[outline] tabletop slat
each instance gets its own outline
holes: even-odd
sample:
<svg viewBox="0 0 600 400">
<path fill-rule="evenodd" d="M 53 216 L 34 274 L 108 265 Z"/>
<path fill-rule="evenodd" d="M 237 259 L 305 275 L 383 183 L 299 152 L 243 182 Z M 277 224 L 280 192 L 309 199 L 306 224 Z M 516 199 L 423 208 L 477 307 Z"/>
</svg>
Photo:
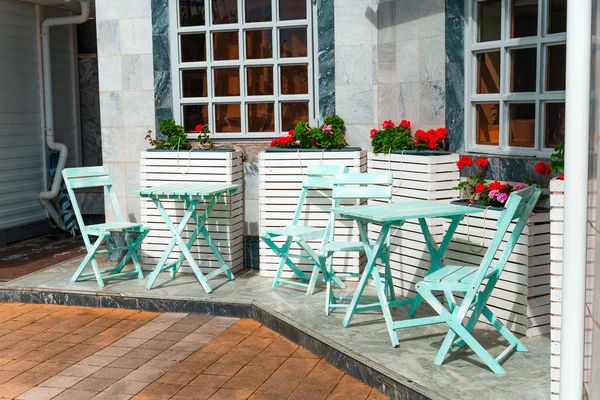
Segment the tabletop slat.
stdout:
<svg viewBox="0 0 600 400">
<path fill-rule="evenodd" d="M 139 193 L 142 197 L 147 197 L 170 196 L 202 197 L 211 196 L 216 194 L 225 192 L 234 193 L 242 186 L 238 184 L 202 183 L 170 183 L 168 184 L 163 184 L 140 190 Z"/>
<path fill-rule="evenodd" d="M 410 219 L 441 217 L 451 217 L 459 215 L 474 214 L 484 212 L 482 208 L 464 206 L 441 202 L 421 200 L 410 201 L 410 202 L 375 205 L 336 207 L 331 210 L 343 216 L 358 219 L 382 223 Z"/>
</svg>

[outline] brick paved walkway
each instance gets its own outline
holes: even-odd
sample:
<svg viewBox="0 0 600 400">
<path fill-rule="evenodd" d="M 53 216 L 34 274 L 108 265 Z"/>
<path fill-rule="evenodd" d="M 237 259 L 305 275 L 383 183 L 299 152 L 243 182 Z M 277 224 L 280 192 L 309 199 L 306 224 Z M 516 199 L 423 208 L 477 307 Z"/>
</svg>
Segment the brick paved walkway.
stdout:
<svg viewBox="0 0 600 400">
<path fill-rule="evenodd" d="M 253 320 L 175 313 L 152 313 L 133 310 L 10 303 L 0 303 L 0 398 L 32 400 L 143 399 L 355 399 L 387 399 L 383 394 L 347 375 L 330 364 Z"/>
</svg>

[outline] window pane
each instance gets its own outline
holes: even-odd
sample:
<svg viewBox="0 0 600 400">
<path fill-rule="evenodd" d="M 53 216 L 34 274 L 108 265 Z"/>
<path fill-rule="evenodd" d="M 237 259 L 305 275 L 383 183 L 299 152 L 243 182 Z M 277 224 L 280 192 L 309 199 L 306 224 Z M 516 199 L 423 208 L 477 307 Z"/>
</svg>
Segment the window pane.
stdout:
<svg viewBox="0 0 600 400">
<path fill-rule="evenodd" d="M 565 90 L 566 78 L 566 45 L 547 46 L 547 67 L 546 90 L 550 91 Z"/>
<path fill-rule="evenodd" d="M 260 22 L 271 21 L 272 19 L 271 0 L 245 0 L 245 18 L 246 22 Z"/>
<path fill-rule="evenodd" d="M 274 103 L 258 103 L 254 104 L 248 104 L 248 132 L 274 132 Z"/>
<path fill-rule="evenodd" d="M 282 103 L 281 106 L 282 132 L 283 130 L 285 132 L 295 128 L 296 124 L 301 121 L 308 121 L 308 102 L 289 102 L 287 103 Z"/>
<path fill-rule="evenodd" d="M 240 91 L 239 68 L 235 68 L 219 68 L 214 70 L 214 90 L 215 96 L 240 96 Z"/>
<path fill-rule="evenodd" d="M 207 97 L 207 73 L 205 69 L 198 70 L 182 70 L 182 93 L 183 97 Z"/>
<path fill-rule="evenodd" d="M 533 36 L 537 36 L 538 14 L 538 0 L 512 0 L 511 38 L 515 38 Z"/>
<path fill-rule="evenodd" d="M 216 104 L 215 107 L 216 129 L 216 133 L 241 133 L 241 119 L 240 104 Z"/>
<path fill-rule="evenodd" d="M 197 125 L 200 124 L 204 125 L 209 124 L 210 127 L 210 122 L 208 118 L 208 105 L 183 105 L 183 122 L 184 128 L 186 132 L 194 132 Z"/>
<path fill-rule="evenodd" d="M 510 104 L 509 110 L 510 126 L 509 146 L 528 147 L 534 147 L 535 141 L 535 103 L 525 103 L 523 104 Z"/>
<path fill-rule="evenodd" d="M 213 33 L 213 60 L 239 60 L 239 54 L 238 33 L 236 30 L 231 32 L 217 32 Z"/>
<path fill-rule="evenodd" d="M 567 8 L 567 0 L 549 0 L 549 12 L 548 33 L 559 33 L 566 32 Z"/>
<path fill-rule="evenodd" d="M 494 104 L 476 104 L 476 118 L 477 132 L 476 143 L 482 145 L 499 145 L 499 103 Z"/>
<path fill-rule="evenodd" d="M 306 11 L 307 7 L 306 0 L 279 0 L 279 20 L 291 20 L 306 19 Z"/>
<path fill-rule="evenodd" d="M 280 35 L 280 57 L 284 58 L 293 57 L 307 57 L 307 33 L 306 28 L 288 28 L 286 29 L 280 29 L 279 33 Z"/>
<path fill-rule="evenodd" d="M 549 103 L 545 104 L 545 143 L 544 147 L 553 148 L 565 140 L 565 102 L 561 103 Z"/>
<path fill-rule="evenodd" d="M 205 26 L 205 0 L 179 0 L 180 26 Z"/>
<path fill-rule="evenodd" d="M 181 54 L 182 62 L 199 62 L 206 61 L 206 42 L 205 33 L 199 34 L 181 35 Z"/>
<path fill-rule="evenodd" d="M 477 84 L 477 93 L 481 94 L 494 93 L 500 93 L 500 51 L 494 51 L 492 52 L 477 54 L 478 73 Z"/>
<path fill-rule="evenodd" d="M 511 92 L 536 92 L 536 84 L 537 70 L 536 66 L 537 48 L 525 48 L 511 51 Z"/>
<path fill-rule="evenodd" d="M 501 0 L 493 0 L 484 2 L 477 3 L 479 8 L 478 23 L 478 42 L 484 42 L 496 40 L 501 40 L 501 17 L 502 13 Z"/>
<path fill-rule="evenodd" d="M 246 31 L 246 59 L 261 59 L 272 58 L 272 32 L 269 28 L 269 30 L 264 30 Z"/>
<path fill-rule="evenodd" d="M 273 67 L 259 66 L 261 67 L 247 67 L 247 94 L 251 96 L 254 95 L 273 95 Z"/>
<path fill-rule="evenodd" d="M 224 24 L 237 23 L 238 19 L 237 0 L 212 0 L 212 16 L 213 24 Z"/>
<path fill-rule="evenodd" d="M 308 94 L 308 65 L 294 65 L 292 66 L 281 66 L 280 72 L 281 74 L 281 94 Z"/>
</svg>

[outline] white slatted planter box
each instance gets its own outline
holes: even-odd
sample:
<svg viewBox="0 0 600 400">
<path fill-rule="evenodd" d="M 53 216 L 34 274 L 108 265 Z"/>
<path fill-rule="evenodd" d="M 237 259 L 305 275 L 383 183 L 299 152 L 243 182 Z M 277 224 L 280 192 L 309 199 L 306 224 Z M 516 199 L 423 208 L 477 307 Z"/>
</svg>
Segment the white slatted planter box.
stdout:
<svg viewBox="0 0 600 400">
<path fill-rule="evenodd" d="M 306 169 L 309 165 L 342 165 L 348 167 L 351 172 L 365 172 L 367 168 L 367 152 L 356 147 L 339 150 L 302 150 L 268 149 L 259 154 L 259 195 L 260 229 L 282 227 L 291 223 L 299 198 Z M 331 206 L 331 191 L 310 191 L 298 224 L 308 226 L 326 228 L 329 214 L 328 210 Z M 355 252 L 339 252 L 334 255 L 333 267 L 336 272 L 362 272 L 366 259 L 364 254 L 360 256 Z M 280 261 L 273 251 L 261 240 L 260 245 L 260 275 L 266 277 L 274 277 Z M 336 236 L 339 240 L 360 241 L 360 234 L 356 222 L 339 219 L 336 223 Z M 314 265 L 309 259 L 292 259 L 304 272 L 312 272 Z M 286 279 L 297 277 L 287 266 L 282 275 Z M 293 245 L 290 251 L 294 253 L 304 253 L 297 245 Z M 309 241 L 313 248 L 319 249 L 321 241 Z M 280 247 L 283 243 L 285 238 L 275 238 L 274 242 Z"/>
<path fill-rule="evenodd" d="M 399 151 L 391 154 L 381 153 L 368 153 L 368 172 L 392 172 L 394 180 L 393 201 L 398 202 L 414 200 L 449 201 L 458 199 L 460 193 L 452 188 L 459 184 L 460 175 L 456 164 L 459 159 L 459 155 L 445 152 L 408 151 L 403 154 Z M 431 260 L 421 230 L 417 221 L 407 221 L 402 228 L 392 228 L 391 233 L 390 265 L 392 272 L 394 285 L 397 295 L 404 296 L 414 296 L 416 292 L 414 285 L 422 279 L 429 267 Z M 434 239 L 439 243 L 442 239 L 444 231 L 443 221 L 438 219 L 428 219 L 428 225 Z M 379 225 L 369 223 L 369 237 L 373 242 L 377 237 L 380 229 Z"/>
<path fill-rule="evenodd" d="M 241 151 L 219 150 L 170 151 L 166 150 L 150 150 L 141 153 L 140 170 L 140 187 L 145 188 L 162 184 L 182 182 L 230 183 L 243 185 L 243 155 Z M 220 197 L 206 225 L 224 258 L 234 272 L 240 271 L 244 266 L 244 196 L 243 186 L 237 193 Z M 171 238 L 171 234 L 151 199 L 141 199 L 141 221 L 152 229 L 142 244 L 142 255 L 145 267 L 152 270 L 158 262 Z M 207 273 L 221 267 L 201 234 L 191 249 L 203 272 Z M 172 221 L 176 224 L 180 221 L 185 209 L 182 201 L 164 200 L 163 204 Z M 189 238 L 195 227 L 193 221 L 188 224 L 182 235 L 185 240 Z M 176 245 L 168 260 L 174 262 L 181 253 Z M 184 260 L 182 272 L 191 272 L 188 263 Z M 199 202 L 197 210 L 202 211 L 206 209 L 207 203 Z"/>
<path fill-rule="evenodd" d="M 531 214 L 525 227 L 487 304 L 492 310 L 513 332 L 528 336 L 533 336 L 550 333 L 550 213 L 542 209 Z M 502 210 L 494 208 L 481 213 L 467 216 L 459 225 L 445 256 L 444 264 L 478 266 L 483 258 L 496 233 L 496 224 Z M 504 250 L 505 240 L 499 249 Z M 511 226 L 507 232 L 512 232 Z M 482 317 L 481 321 L 488 322 Z M 450 223 L 446 222 L 445 227 Z"/>
<path fill-rule="evenodd" d="M 552 399 L 558 400 L 560 393 L 560 363 L 562 299 L 563 246 L 564 210 L 564 180 L 554 179 L 550 181 L 551 227 L 551 387 Z M 588 224 L 586 283 L 586 303 L 585 334 L 584 341 L 585 345 L 584 360 L 584 384 L 589 391 L 589 375 L 592 367 L 591 362 L 592 331 L 593 321 L 591 313 L 593 300 L 595 264 L 596 256 L 596 233 Z M 596 209 L 596 181 L 588 181 L 588 220 L 597 222 Z"/>
</svg>

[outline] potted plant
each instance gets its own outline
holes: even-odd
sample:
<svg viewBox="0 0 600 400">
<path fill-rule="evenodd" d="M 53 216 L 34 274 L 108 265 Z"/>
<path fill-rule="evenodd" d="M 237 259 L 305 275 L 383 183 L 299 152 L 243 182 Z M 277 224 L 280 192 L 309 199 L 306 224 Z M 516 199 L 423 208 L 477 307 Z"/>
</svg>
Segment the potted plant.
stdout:
<svg viewBox="0 0 600 400">
<path fill-rule="evenodd" d="M 373 151 L 368 154 L 368 172 L 392 172 L 394 179 L 393 200 L 398 201 L 412 199 L 449 201 L 458 198 L 458 191 L 454 189 L 460 178 L 456 163 L 460 157 L 447 151 L 447 130 L 443 127 L 435 129 L 412 131 L 412 123 L 408 120 L 401 120 L 398 124 L 391 120 L 385 120 L 379 129 L 375 128 L 370 131 L 370 135 Z M 407 221 L 403 227 L 392 229 L 390 238 L 392 245 L 390 257 L 390 266 L 395 277 L 394 284 L 399 295 L 410 296 L 416 293 L 414 285 L 422 279 L 427 272 L 430 260 L 426 244 L 419 233 L 420 229 L 416 221 Z M 428 225 L 431 233 L 436 241 L 440 242 L 443 234 L 443 221 L 439 219 L 428 219 Z M 380 228 L 375 224 L 369 224 L 370 234 L 375 238 Z"/>
<path fill-rule="evenodd" d="M 516 247 L 511 255 L 501 278 L 488 303 L 495 313 L 511 330 L 527 336 L 546 334 L 550 331 L 550 217 L 548 208 L 537 207 L 530 216 Z M 538 162 L 535 167 L 537 177 L 518 183 L 501 182 L 496 180 L 490 181 L 485 178 L 490 163 L 484 158 L 475 159 L 465 156 L 460 158 L 457 164 L 458 168 L 468 173 L 466 178 L 455 187 L 463 193 L 463 199 L 452 203 L 470 207 L 479 207 L 485 209 L 482 213 L 466 216 L 459 226 L 446 254 L 446 263 L 451 264 L 455 263 L 479 265 L 494 236 L 497 222 L 511 193 L 531 185 L 544 189 L 548 187 L 547 181 L 550 174 L 550 163 Z"/>
<path fill-rule="evenodd" d="M 307 121 L 301 121 L 286 135 L 273 140 L 268 148 L 259 154 L 259 191 L 260 225 L 261 229 L 281 226 L 292 220 L 300 193 L 305 170 L 308 165 L 323 164 L 341 164 L 349 167 L 351 172 L 366 172 L 366 151 L 356 147 L 349 147 L 345 135 L 345 128 L 343 119 L 336 115 L 325 117 L 322 124 L 313 127 Z M 327 223 L 327 208 L 331 207 L 330 193 L 323 193 L 323 196 L 312 196 L 306 201 L 307 208 L 303 214 L 302 222 L 306 225 L 325 228 Z M 261 240 L 260 249 L 260 276 L 273 277 L 281 260 Z M 339 272 L 360 272 L 366 258 L 340 254 L 335 254 L 333 268 Z M 341 227 L 339 232 L 347 236 L 349 241 L 360 241 L 359 230 L 346 227 Z M 313 266 L 309 260 L 301 259 L 295 261 L 306 272 L 312 272 Z M 286 269 L 282 276 L 287 279 L 296 277 L 292 272 Z M 300 248 L 294 244 L 292 248 L 292 253 L 301 253 Z M 309 242 L 318 247 L 319 241 Z"/>
<path fill-rule="evenodd" d="M 209 135 L 210 130 L 208 125 L 197 125 L 194 134 L 198 135 L 195 140 L 189 140 L 189 133 L 171 118 L 160 121 L 159 128 L 164 139 L 153 138 L 150 131 L 146 137 L 151 148 L 141 153 L 140 168 L 140 187 L 144 188 L 162 184 L 194 182 L 243 184 L 243 153 L 229 148 L 215 146 Z M 244 192 L 241 190 L 234 194 L 221 197 L 208 220 L 207 227 L 226 261 L 235 273 L 244 267 Z M 141 216 L 142 222 L 152 227 L 152 231 L 143 242 L 142 249 L 144 263 L 150 267 L 155 266 L 162 255 L 170 237 L 170 233 L 151 200 L 141 198 Z M 191 250 L 198 261 L 204 274 L 221 266 L 216 259 L 206 243 L 201 238 Z M 178 222 L 185 209 L 181 201 L 163 201 L 173 221 Z M 198 209 L 205 209 L 206 204 L 200 203 Z M 185 231 L 190 232 L 194 229 L 191 224 Z M 182 269 L 187 272 L 188 267 Z M 180 255 L 174 252 L 173 256 Z"/>
</svg>

